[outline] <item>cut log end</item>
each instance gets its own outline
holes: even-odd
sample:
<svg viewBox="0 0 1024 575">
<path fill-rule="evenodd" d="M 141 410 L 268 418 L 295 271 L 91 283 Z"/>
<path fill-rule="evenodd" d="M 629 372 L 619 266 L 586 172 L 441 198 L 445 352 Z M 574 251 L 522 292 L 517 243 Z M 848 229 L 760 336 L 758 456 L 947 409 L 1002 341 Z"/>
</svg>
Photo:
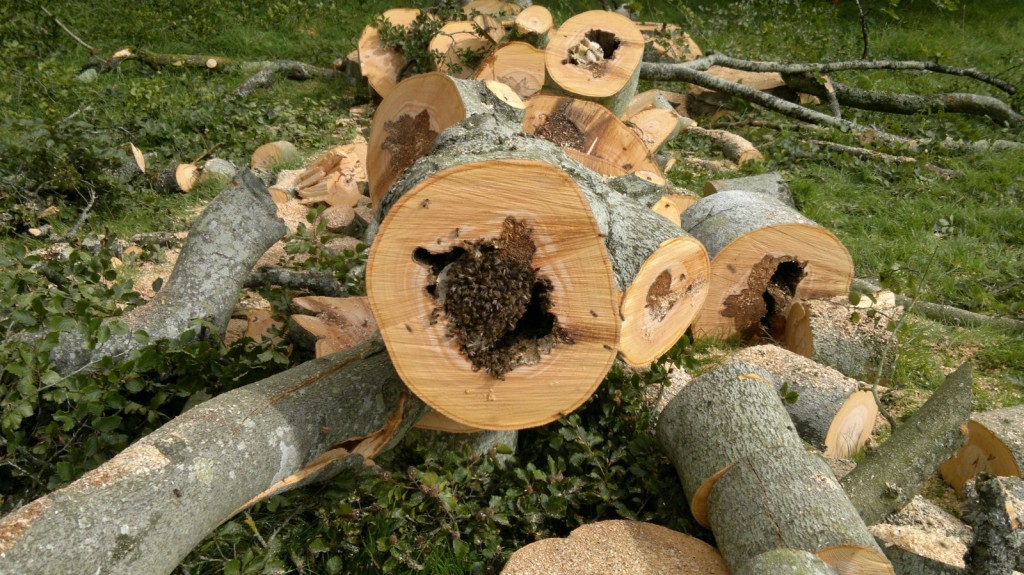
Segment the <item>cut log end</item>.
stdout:
<svg viewBox="0 0 1024 575">
<path fill-rule="evenodd" d="M 563 172 L 545 163 L 526 161 L 491 161 L 460 165 L 435 174 L 401 197 L 388 212 L 372 247 L 367 269 L 368 292 L 385 341 L 401 376 L 417 395 L 442 414 L 461 423 L 483 429 L 517 429 L 544 424 L 577 407 L 592 393 L 614 358 L 618 341 L 618 320 L 609 261 L 603 243 L 578 186 Z M 520 182 L 527 180 L 547 192 L 543 197 L 523 197 Z"/>
<path fill-rule="evenodd" d="M 479 66 L 474 76 L 477 80 L 497 81 L 507 85 L 523 100 L 528 100 L 541 91 L 544 83 L 544 51 L 523 42 L 510 42 L 495 49 Z"/>
<path fill-rule="evenodd" d="M 623 320 L 619 351 L 627 363 L 633 366 L 646 365 L 668 351 L 686 331 L 706 300 L 710 267 L 704 247 L 693 238 L 682 236 L 664 241 L 647 259 L 623 296 L 621 311 Z"/>
<path fill-rule="evenodd" d="M 254 151 L 251 160 L 251 168 L 258 170 L 269 170 L 280 164 L 289 163 L 298 160 L 299 156 L 298 152 L 294 145 L 286 141 L 276 141 L 261 146 Z"/>
<path fill-rule="evenodd" d="M 817 550 L 817 556 L 838 571 L 840 575 L 896 575 L 893 567 L 887 558 L 876 549 L 853 545 L 840 545 Z"/>
<path fill-rule="evenodd" d="M 964 485 L 979 473 L 986 472 L 999 476 L 1012 476 L 1021 477 L 1024 464 L 1024 445 L 1021 441 L 1020 429 L 1024 428 L 1024 406 L 1017 406 L 974 415 L 968 425 L 968 438 L 966 443 L 955 455 L 940 466 L 940 473 L 944 480 L 959 492 L 963 491 Z"/>
</svg>

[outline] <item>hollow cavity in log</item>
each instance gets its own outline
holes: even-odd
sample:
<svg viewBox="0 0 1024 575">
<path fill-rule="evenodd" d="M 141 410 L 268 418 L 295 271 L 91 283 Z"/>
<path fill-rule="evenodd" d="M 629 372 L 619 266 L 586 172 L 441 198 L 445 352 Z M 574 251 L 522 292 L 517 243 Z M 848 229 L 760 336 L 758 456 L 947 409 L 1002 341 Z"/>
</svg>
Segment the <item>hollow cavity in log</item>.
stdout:
<svg viewBox="0 0 1024 575">
<path fill-rule="evenodd" d="M 391 177 L 396 178 L 400 175 L 419 158 L 429 154 L 437 137 L 438 133 L 430 128 L 430 116 L 427 110 L 422 110 L 414 116 L 408 114 L 386 123 L 384 128 L 388 135 L 381 146 L 390 154 L 390 163 L 388 167 Z"/>
<path fill-rule="evenodd" d="M 518 366 L 538 363 L 541 355 L 548 353 L 559 343 L 571 344 L 574 340 L 551 312 L 552 281 L 538 274 L 532 262 L 536 249 L 529 226 L 510 217 L 504 221 L 501 235 L 495 240 L 476 240 L 435 255 L 422 247 L 415 249 L 413 260 L 430 267 L 432 283 L 425 290 L 438 301 L 431 320 L 445 319 L 448 336 L 458 344 L 460 351 L 477 370 L 481 369 L 499 379 Z"/>
<path fill-rule="evenodd" d="M 746 289 L 725 299 L 723 315 L 734 319 L 737 330 L 744 339 L 756 339 L 762 337 L 778 340 L 783 339 L 788 310 L 799 283 L 805 276 L 804 268 L 805 264 L 790 256 L 766 256 L 753 267 L 749 275 Z"/>
<path fill-rule="evenodd" d="M 603 76 L 607 61 L 613 59 L 615 52 L 619 47 L 621 43 L 612 32 L 595 29 L 591 29 L 578 44 L 572 47 L 564 64 L 572 63 L 589 71 L 597 78 Z"/>
<path fill-rule="evenodd" d="M 567 99 L 564 104 L 560 107 L 555 114 L 549 115 L 544 123 L 536 128 L 535 134 L 563 148 L 571 148 L 586 153 L 587 151 L 584 147 L 585 140 L 583 131 L 569 118 L 566 112 L 572 101 Z"/>
</svg>

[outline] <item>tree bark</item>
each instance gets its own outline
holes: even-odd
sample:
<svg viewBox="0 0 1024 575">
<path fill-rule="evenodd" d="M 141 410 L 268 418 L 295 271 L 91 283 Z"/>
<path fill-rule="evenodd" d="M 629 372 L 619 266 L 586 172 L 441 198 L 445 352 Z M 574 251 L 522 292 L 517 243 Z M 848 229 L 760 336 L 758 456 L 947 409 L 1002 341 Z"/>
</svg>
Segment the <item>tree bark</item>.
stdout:
<svg viewBox="0 0 1024 575">
<path fill-rule="evenodd" d="M 1019 514 L 1024 507 L 1019 494 L 1024 491 L 1020 478 L 1004 478 L 981 472 L 970 487 L 965 505 L 965 517 L 973 528 L 971 547 L 964 557 L 968 572 L 972 575 L 1002 575 L 1013 571 L 1015 566 L 1019 567 L 1024 556 L 1021 546 L 1024 533 Z"/>
<path fill-rule="evenodd" d="M 768 551 L 779 548 L 798 549 L 814 553 L 843 575 L 860 574 L 894 574 L 893 569 L 823 459 L 798 446 L 758 450 L 745 456 L 728 469 L 715 484 L 708 501 L 710 525 L 720 550 L 733 571 L 743 571 L 747 562 Z"/>
<path fill-rule="evenodd" d="M 832 458 L 847 458 L 858 452 L 871 436 L 878 410 L 870 391 L 860 391 L 860 383 L 835 370 L 774 345 L 759 345 L 741 350 L 732 356 L 733 360 L 746 362 L 760 367 L 771 373 L 780 393 L 782 385 L 786 385 L 786 391 L 798 394 L 794 401 L 785 403 L 785 407 L 802 439 Z"/>
<path fill-rule="evenodd" d="M 56 372 L 65 375 L 84 368 L 107 356 L 119 359 L 150 341 L 176 338 L 200 319 L 209 323 L 216 337 L 223 333 L 245 281 L 258 258 L 286 232 L 285 225 L 276 215 L 276 208 L 261 182 L 250 171 L 241 171 L 233 184 L 212 201 L 194 224 L 168 281 L 151 301 L 118 317 L 106 319 L 105 323 L 119 322 L 127 327 L 127 332 L 110 336 L 106 341 L 91 347 L 80 332 L 62 333 L 57 347 L 52 350 L 50 358 Z M 148 334 L 148 339 L 136 339 L 140 331 Z"/>
<path fill-rule="evenodd" d="M 704 374 L 681 390 L 662 412 L 657 427 L 658 440 L 676 468 L 695 519 L 704 526 L 709 526 L 708 498 L 719 479 L 732 465 L 751 454 L 778 447 L 802 449 L 802 444 L 776 390 L 777 385 L 769 372 L 758 366 L 739 361 L 727 360 L 727 362 Z"/>
<path fill-rule="evenodd" d="M 878 523 L 907 504 L 917 492 L 926 479 L 935 473 L 940 463 L 948 459 L 966 440 L 965 432 L 970 415 L 972 374 L 970 364 L 965 364 L 948 376 L 945 381 L 910 419 L 902 425 L 877 449 L 869 454 L 841 483 L 863 519 L 870 524 Z"/>
<path fill-rule="evenodd" d="M 779 548 L 758 555 L 741 566 L 739 570 L 735 571 L 733 575 L 753 575 L 776 574 L 807 575 L 838 575 L 838 572 L 814 554 L 806 551 L 795 549 Z"/>
<path fill-rule="evenodd" d="M 971 327 L 993 327 L 1010 331 L 1024 331 L 1024 321 L 1006 317 L 993 317 L 946 305 L 922 301 L 896 293 L 896 303 L 912 313 L 918 314 L 933 320 L 954 325 L 961 325 Z M 856 289 L 873 292 L 882 290 L 876 283 L 858 278 L 853 280 L 852 285 Z"/>
<path fill-rule="evenodd" d="M 214 528 L 258 499 L 345 472 L 363 469 L 377 453 L 393 446 L 423 411 L 423 405 L 406 390 L 379 342 L 371 342 L 356 349 L 309 362 L 256 383 L 225 393 L 184 413 L 70 485 L 26 505 L 0 520 L 0 548 L 4 570 L 13 573 L 170 573 L 182 558 Z"/>
<path fill-rule="evenodd" d="M 704 186 L 704 196 L 724 191 L 735 190 L 766 194 L 791 207 L 795 207 L 793 196 L 789 187 L 782 175 L 778 171 L 752 176 L 728 179 L 708 180 Z"/>
</svg>

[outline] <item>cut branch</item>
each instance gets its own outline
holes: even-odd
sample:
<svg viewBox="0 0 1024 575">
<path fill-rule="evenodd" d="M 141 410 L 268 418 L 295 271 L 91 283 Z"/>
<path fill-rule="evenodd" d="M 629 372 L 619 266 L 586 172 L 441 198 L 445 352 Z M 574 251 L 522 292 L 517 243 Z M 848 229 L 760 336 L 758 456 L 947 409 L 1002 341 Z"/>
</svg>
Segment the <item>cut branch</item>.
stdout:
<svg viewBox="0 0 1024 575">
<path fill-rule="evenodd" d="M 268 285 L 277 285 L 287 289 L 307 291 L 315 295 L 323 296 L 340 297 L 346 295 L 346 290 L 338 281 L 333 273 L 317 270 L 294 270 L 273 266 L 262 266 L 252 272 L 246 280 L 243 287 L 251 289 L 255 289 Z"/>
<path fill-rule="evenodd" d="M 896 303 L 904 307 L 909 311 L 940 322 L 971 327 L 993 327 L 1015 332 L 1024 331 L 1024 321 L 1006 317 L 993 317 L 946 305 L 917 300 L 900 294 L 896 294 Z M 882 290 L 877 284 L 863 279 L 854 279 L 852 288 L 863 291 L 876 292 Z"/>
<path fill-rule="evenodd" d="M 423 411 L 423 404 L 408 394 L 378 341 L 353 350 L 313 361 L 214 398 L 181 415 L 139 441 L 108 462 L 68 486 L 28 504 L 0 520 L 0 548 L 5 570 L 14 573 L 53 572 L 58 565 L 73 566 L 78 573 L 170 573 L 182 558 L 212 530 L 257 498 L 363 468 L 371 457 L 395 444 Z"/>
</svg>

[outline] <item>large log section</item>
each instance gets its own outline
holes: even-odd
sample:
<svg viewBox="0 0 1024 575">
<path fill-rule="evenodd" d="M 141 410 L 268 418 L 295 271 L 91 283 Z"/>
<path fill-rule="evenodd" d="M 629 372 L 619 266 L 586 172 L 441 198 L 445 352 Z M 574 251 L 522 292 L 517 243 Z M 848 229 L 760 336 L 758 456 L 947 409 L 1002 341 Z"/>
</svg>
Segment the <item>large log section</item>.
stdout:
<svg viewBox="0 0 1024 575">
<path fill-rule="evenodd" d="M 443 132 L 434 142 L 434 153 L 415 162 L 381 199 L 378 206 L 379 225 L 367 267 L 368 294 L 383 337 L 403 379 L 425 401 L 448 418 L 482 429 L 513 429 L 545 424 L 583 403 L 601 381 L 619 347 L 619 324 L 637 309 L 639 334 L 622 342 L 641 341 L 637 356 L 623 348 L 623 355 L 636 364 L 651 360 L 641 354 L 662 353 L 680 337 L 705 294 L 706 262 L 701 245 L 643 205 L 609 188 L 598 175 L 567 157 L 554 144 L 522 134 L 522 110 L 508 105 L 479 82 L 464 84 L 489 106 Z"/>
<path fill-rule="evenodd" d="M 0 520 L 0 571 L 13 574 L 56 573 L 151 574 L 170 573 L 187 553 L 216 527 L 256 499 L 332 476 L 342 471 L 362 468 L 368 459 L 394 444 L 423 412 L 424 405 L 408 393 L 378 341 L 302 365 L 211 399 L 169 422 L 74 483 L 26 505 Z"/>
<path fill-rule="evenodd" d="M 693 323 L 695 335 L 727 338 L 738 335 L 745 338 L 767 336 L 780 341 L 784 335 L 786 316 L 792 301 L 848 294 L 853 272 L 852 260 L 846 249 L 833 234 L 790 207 L 765 194 L 737 191 L 722 191 L 701 199 L 682 214 L 682 227 L 703 243 L 712 259 L 710 291 L 705 306 Z"/>
<path fill-rule="evenodd" d="M 951 458 L 940 466 L 941 476 L 951 485 L 959 491 L 963 489 L 965 483 L 981 472 L 988 472 L 1000 476 L 1010 476 L 1021 477 L 1024 469 L 1024 404 L 975 414 L 971 417 L 968 427 L 967 443 Z"/>
</svg>

